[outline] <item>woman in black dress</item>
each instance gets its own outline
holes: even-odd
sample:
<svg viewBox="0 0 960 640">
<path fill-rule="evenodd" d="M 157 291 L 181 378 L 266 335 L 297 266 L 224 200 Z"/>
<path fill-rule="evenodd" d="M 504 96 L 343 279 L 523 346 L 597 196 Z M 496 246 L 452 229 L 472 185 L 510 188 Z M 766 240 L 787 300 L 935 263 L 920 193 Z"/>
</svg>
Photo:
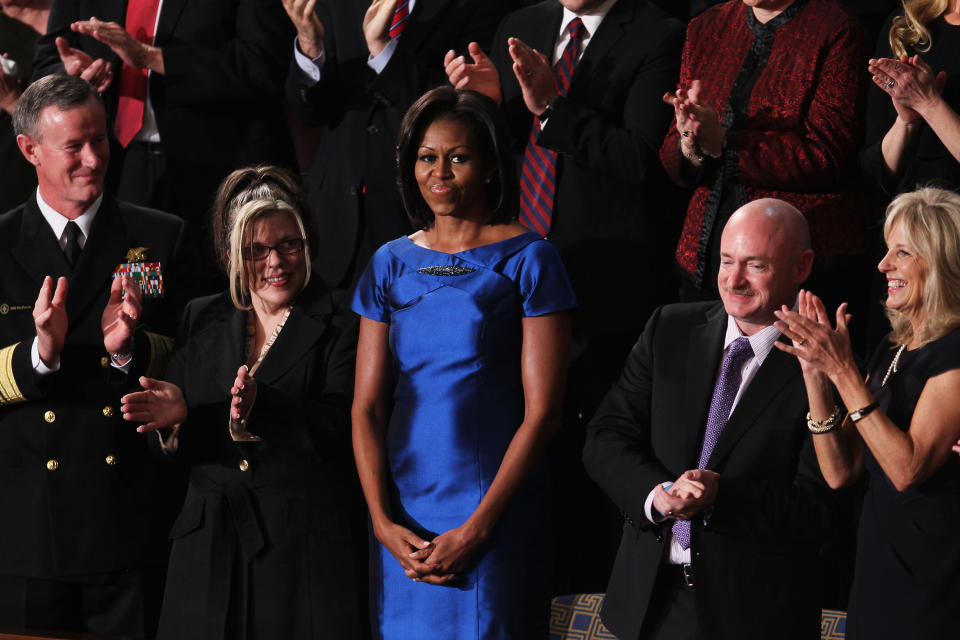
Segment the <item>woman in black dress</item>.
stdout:
<svg viewBox="0 0 960 640">
<path fill-rule="evenodd" d="M 873 356 L 864 382 L 850 353 L 845 304 L 837 309 L 835 331 L 819 298 L 805 291 L 800 294 L 798 313 L 783 309 L 778 325 L 793 344 L 776 346 L 799 357 L 810 402 L 809 424 L 823 476 L 834 489 L 852 484 L 866 468 L 868 484 L 859 530 L 854 582 L 850 600 L 847 638 L 954 638 L 960 626 L 960 547 L 960 459 L 951 454 L 951 445 L 960 435 L 960 194 L 928 188 L 898 196 L 888 208 L 884 228 L 888 251 L 878 266 L 888 283 L 886 307 L 893 331 Z M 849 412 L 843 419 L 833 389 Z"/>
<path fill-rule="evenodd" d="M 310 638 L 359 638 L 364 637 L 363 586 L 357 570 L 355 543 L 364 544 L 350 517 L 359 501 L 351 455 L 349 418 L 357 331 L 355 318 L 340 311 L 343 296 L 310 277 L 309 221 L 302 194 L 288 175 L 274 168 L 235 171 L 222 187 L 214 219 L 220 256 L 229 276 L 229 292 L 194 300 L 187 305 L 165 382 L 142 377 L 143 390 L 123 398 L 124 418 L 161 433 L 164 451 L 190 464 L 190 482 L 184 506 L 170 534 L 173 541 L 159 632 L 161 639 Z"/>
</svg>

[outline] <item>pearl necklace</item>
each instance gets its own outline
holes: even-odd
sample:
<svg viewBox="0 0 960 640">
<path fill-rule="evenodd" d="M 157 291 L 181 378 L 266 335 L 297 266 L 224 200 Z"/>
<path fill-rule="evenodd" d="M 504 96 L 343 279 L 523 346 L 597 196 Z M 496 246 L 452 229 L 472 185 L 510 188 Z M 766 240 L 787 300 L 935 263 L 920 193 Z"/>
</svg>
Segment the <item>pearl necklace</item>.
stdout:
<svg viewBox="0 0 960 640">
<path fill-rule="evenodd" d="M 881 386 L 885 386 L 891 374 L 897 372 L 897 365 L 899 361 L 900 357 L 902 353 L 906 347 L 906 344 L 904 344 L 899 347 L 886 373 L 881 382 Z"/>
</svg>

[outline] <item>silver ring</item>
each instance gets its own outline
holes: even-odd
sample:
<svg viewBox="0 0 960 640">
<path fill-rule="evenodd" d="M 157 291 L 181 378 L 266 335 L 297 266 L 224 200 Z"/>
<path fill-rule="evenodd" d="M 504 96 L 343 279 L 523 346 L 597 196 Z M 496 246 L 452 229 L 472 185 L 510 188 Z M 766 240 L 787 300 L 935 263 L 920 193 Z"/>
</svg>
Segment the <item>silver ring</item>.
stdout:
<svg viewBox="0 0 960 640">
<path fill-rule="evenodd" d="M 683 131 L 682 134 L 682 136 L 686 138 L 690 136 L 690 131 Z"/>
<path fill-rule="evenodd" d="M 528 70 L 525 75 L 527 78 L 532 77 L 533 73 L 533 71 L 532 70 Z"/>
<path fill-rule="evenodd" d="M 889 89 L 894 87 L 896 83 L 895 80 L 891 79 L 886 83 L 886 87 Z"/>
</svg>

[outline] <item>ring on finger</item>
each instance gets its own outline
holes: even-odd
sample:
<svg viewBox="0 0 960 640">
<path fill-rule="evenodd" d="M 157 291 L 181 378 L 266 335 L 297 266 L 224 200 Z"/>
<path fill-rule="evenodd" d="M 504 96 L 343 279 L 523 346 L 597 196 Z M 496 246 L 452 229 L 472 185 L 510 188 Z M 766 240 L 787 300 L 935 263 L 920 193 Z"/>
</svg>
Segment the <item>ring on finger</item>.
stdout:
<svg viewBox="0 0 960 640">
<path fill-rule="evenodd" d="M 805 344 L 806 340 L 806 339 L 802 337 L 798 337 L 796 340 L 796 342 L 798 346 L 802 346 Z"/>
<path fill-rule="evenodd" d="M 894 79 L 890 79 L 886 84 L 885 86 L 889 89 L 893 88 L 896 84 L 895 80 Z"/>
<path fill-rule="evenodd" d="M 690 131 L 686 130 L 682 132 L 682 136 L 686 138 L 690 136 Z"/>
</svg>

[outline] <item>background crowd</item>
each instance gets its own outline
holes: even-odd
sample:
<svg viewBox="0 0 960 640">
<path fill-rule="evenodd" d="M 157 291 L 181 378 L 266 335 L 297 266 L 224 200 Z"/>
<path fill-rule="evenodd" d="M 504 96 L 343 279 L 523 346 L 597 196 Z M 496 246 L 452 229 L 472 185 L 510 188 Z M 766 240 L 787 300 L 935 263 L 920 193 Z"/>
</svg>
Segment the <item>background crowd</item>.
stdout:
<svg viewBox="0 0 960 640">
<path fill-rule="evenodd" d="M 954 53 L 960 45 L 960 1 L 746 0 L 672 2 L 665 0 L 215 0 L 0 0 L 0 219 L 0 513 L 17 514 L 0 539 L 25 552 L 0 556 L 0 630 L 55 629 L 144 637 L 544 638 L 550 594 L 606 591 L 604 623 L 621 638 L 760 637 L 774 625 L 783 637 L 815 637 L 820 607 L 851 608 L 850 637 L 872 638 L 956 629 L 959 556 L 948 534 L 960 518 L 960 459 L 949 451 L 960 439 L 956 331 L 960 323 L 960 97 Z"/>
</svg>

